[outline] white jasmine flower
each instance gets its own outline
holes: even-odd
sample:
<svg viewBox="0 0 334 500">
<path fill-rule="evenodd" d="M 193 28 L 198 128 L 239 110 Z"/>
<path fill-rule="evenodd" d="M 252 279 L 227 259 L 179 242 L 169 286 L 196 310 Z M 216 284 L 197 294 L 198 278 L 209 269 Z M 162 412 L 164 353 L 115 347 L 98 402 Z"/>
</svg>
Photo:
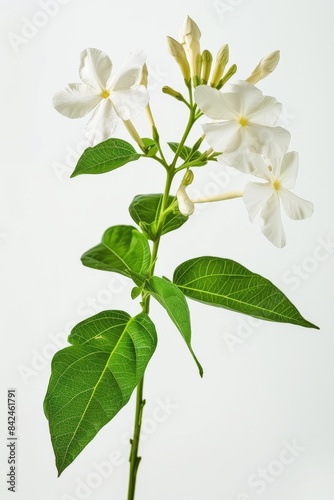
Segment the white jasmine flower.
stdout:
<svg viewBox="0 0 334 500">
<path fill-rule="evenodd" d="M 253 169 L 252 174 L 265 180 L 266 182 L 260 183 L 250 182 L 246 185 L 243 198 L 251 220 L 252 222 L 259 212 L 263 220 L 262 232 L 274 245 L 280 248 L 284 247 L 286 243 L 286 236 L 282 225 L 280 205 L 282 203 L 284 209 L 289 218 L 295 220 L 299 220 L 307 218 L 311 216 L 313 212 L 313 204 L 293 194 L 290 189 L 294 188 L 298 171 L 298 153 L 294 152 L 290 152 L 279 158 L 265 161 L 260 155 L 253 155 Z"/>
<path fill-rule="evenodd" d="M 247 82 L 240 81 L 230 86 L 231 91 L 225 92 L 203 85 L 196 87 L 195 92 L 195 100 L 201 111 L 215 122 L 204 124 L 203 129 L 209 144 L 215 151 L 224 153 L 217 158 L 245 173 L 250 173 L 249 152 L 262 154 L 266 157 L 273 158 L 280 157 L 287 151 L 290 140 L 290 133 L 281 127 L 275 126 L 280 115 L 282 106 L 274 97 L 264 96 L 260 90 Z"/>
<path fill-rule="evenodd" d="M 71 83 L 55 94 L 53 101 L 54 108 L 65 116 L 71 118 L 81 118 L 94 110 L 86 128 L 85 136 L 92 146 L 109 138 L 115 130 L 119 117 L 123 120 L 130 120 L 137 116 L 148 104 L 149 98 L 146 87 L 141 84 L 142 72 L 145 61 L 145 56 L 143 52 L 139 51 L 130 54 L 119 72 L 111 77 L 112 63 L 109 57 L 102 51 L 92 48 L 88 48 L 81 53 L 79 73 L 82 83 Z"/>
</svg>

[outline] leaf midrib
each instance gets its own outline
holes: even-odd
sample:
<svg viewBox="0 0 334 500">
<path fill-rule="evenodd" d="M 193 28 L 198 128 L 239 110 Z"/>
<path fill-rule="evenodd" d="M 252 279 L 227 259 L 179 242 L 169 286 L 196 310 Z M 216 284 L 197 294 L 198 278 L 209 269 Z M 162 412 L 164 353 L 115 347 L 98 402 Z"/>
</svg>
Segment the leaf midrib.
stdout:
<svg viewBox="0 0 334 500">
<path fill-rule="evenodd" d="M 91 341 L 91 340 L 95 340 L 98 336 L 114 329 L 122 326 L 128 324 L 124 322 L 121 323 L 115 324 L 106 328 L 95 335 L 84 341 L 83 343 L 79 344 L 80 345 L 85 345 Z M 91 323 L 89 322 L 87 320 L 87 322 L 85 325 L 87 325 Z M 96 320 L 92 321 L 90 322 L 92 323 L 94 323 Z M 71 344 L 74 346 L 77 344 Z M 78 333 L 77 335 L 80 337 L 80 336 Z M 105 318 L 103 319 L 107 319 L 109 318 Z"/>
<path fill-rule="evenodd" d="M 80 426 L 83 419 L 87 412 L 89 406 L 102 379 L 107 370 L 111 359 L 119 345 L 124 336 L 128 331 L 129 326 L 131 322 L 135 320 L 135 318 L 130 318 L 119 339 L 115 345 L 114 349 L 112 350 L 104 368 L 99 378 L 92 391 L 92 393 L 88 401 L 80 419 L 73 433 L 72 437 L 67 446 L 64 455 L 61 467 L 61 470 L 63 470 L 63 466 L 68 453 L 68 450 L 74 439 Z M 116 383 L 122 395 L 122 390 L 117 381 L 115 377 L 114 378 Z M 133 342 L 132 338 L 129 334 L 129 336 L 132 342 Z M 71 366 L 75 363 L 71 363 L 73 364 L 69 366 Z M 136 350 L 133 351 L 136 353 Z"/>
<path fill-rule="evenodd" d="M 250 305 L 246 302 L 239 300 L 231 298 L 225 295 L 222 295 L 208 291 L 204 291 L 184 286 L 180 285 L 176 285 L 181 289 L 188 290 L 203 294 L 207 294 L 208 295 L 226 299 L 239 304 L 251 306 L 249 307 L 254 308 L 263 311 L 271 313 L 279 317 L 289 319 L 287 320 L 296 319 L 297 321 L 297 318 L 292 318 L 294 317 L 283 315 L 285 314 L 278 313 L 269 309 L 254 305 Z"/>
<path fill-rule="evenodd" d="M 96 162 L 95 161 L 81 169 L 85 171 L 97 166 L 99 167 L 104 165 L 108 165 L 109 162 L 113 162 L 117 159 L 123 160 L 125 158 L 131 158 L 135 157 L 137 159 L 140 155 L 136 152 L 134 148 L 129 148 L 128 144 L 119 144 L 112 143 L 114 144 L 108 143 L 110 144 L 102 146 L 99 151 L 95 151 L 95 154 L 100 155 L 103 153 L 106 154 L 110 154 L 110 150 L 112 150 L 111 155 L 112 157 L 102 161 Z M 121 151 L 121 156 L 113 155 L 113 152 L 116 150 Z M 91 152 L 87 150 L 86 155 L 88 156 Z M 85 160 L 84 156 L 81 161 L 85 161 Z M 90 162 L 89 158 L 87 161 Z"/>
</svg>

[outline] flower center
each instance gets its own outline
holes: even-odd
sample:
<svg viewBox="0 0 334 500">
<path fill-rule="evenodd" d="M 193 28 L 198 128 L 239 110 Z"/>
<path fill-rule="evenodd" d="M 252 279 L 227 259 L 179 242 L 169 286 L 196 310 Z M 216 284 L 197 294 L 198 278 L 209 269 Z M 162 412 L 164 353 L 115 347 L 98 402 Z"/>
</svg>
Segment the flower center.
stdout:
<svg viewBox="0 0 334 500">
<path fill-rule="evenodd" d="M 277 191 L 279 190 L 281 186 L 279 180 L 276 179 L 273 184 L 274 189 Z"/>
<path fill-rule="evenodd" d="M 110 96 L 110 92 L 107 90 L 103 90 L 100 95 L 101 95 L 102 98 L 108 98 Z"/>
<path fill-rule="evenodd" d="M 248 119 L 246 117 L 242 116 L 241 116 L 239 120 L 239 124 L 243 127 L 245 127 L 248 123 Z"/>
</svg>

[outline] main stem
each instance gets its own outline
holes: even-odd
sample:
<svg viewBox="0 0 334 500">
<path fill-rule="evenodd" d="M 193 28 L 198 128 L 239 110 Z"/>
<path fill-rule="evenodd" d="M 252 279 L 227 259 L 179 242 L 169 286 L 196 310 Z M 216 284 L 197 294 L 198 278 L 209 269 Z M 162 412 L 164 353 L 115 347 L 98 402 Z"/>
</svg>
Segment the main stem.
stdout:
<svg viewBox="0 0 334 500">
<path fill-rule="evenodd" d="M 163 156 L 158 161 L 163 164 L 167 172 L 165 187 L 157 223 L 156 238 L 153 245 L 151 257 L 151 263 L 148 278 L 153 276 L 157 259 L 158 253 L 164 222 L 166 216 L 165 211 L 168 205 L 168 200 L 173 179 L 176 173 L 176 164 L 186 140 L 193 125 L 196 120 L 195 112 L 197 107 L 193 105 L 192 91 L 189 86 L 190 108 L 190 112 L 188 122 L 185 131 L 177 149 L 172 164 L 168 166 Z M 128 495 L 128 500 L 134 500 L 135 494 L 136 481 L 138 469 L 141 459 L 138 454 L 141 430 L 143 409 L 145 404 L 143 397 L 144 376 L 137 387 L 136 394 L 136 405 L 134 429 L 133 439 L 130 440 L 131 448 L 129 460 L 130 462 L 130 469 Z M 142 304 L 143 312 L 149 314 L 150 302 L 150 295 L 144 292 L 142 293 Z"/>
<path fill-rule="evenodd" d="M 134 500 L 137 474 L 138 469 L 141 459 L 138 455 L 142 420 L 143 409 L 145 404 L 143 397 L 144 376 L 136 388 L 136 406 L 133 439 L 130 440 L 131 448 L 129 460 L 130 464 L 130 469 L 128 495 L 128 500 Z M 167 171 L 166 183 L 158 220 L 157 238 L 154 242 L 152 250 L 149 277 L 153 276 L 158 253 L 164 220 L 163 213 L 167 207 L 168 203 L 168 199 L 172 182 L 174 175 L 174 168 Z M 142 307 L 143 311 L 147 314 L 149 313 L 150 301 L 150 294 L 143 294 Z"/>
</svg>

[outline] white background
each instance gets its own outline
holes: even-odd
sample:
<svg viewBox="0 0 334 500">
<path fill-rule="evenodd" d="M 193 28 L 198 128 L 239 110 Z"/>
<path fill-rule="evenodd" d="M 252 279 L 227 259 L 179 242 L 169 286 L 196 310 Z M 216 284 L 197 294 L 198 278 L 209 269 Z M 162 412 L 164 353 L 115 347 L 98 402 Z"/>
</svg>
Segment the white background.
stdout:
<svg viewBox="0 0 334 500">
<path fill-rule="evenodd" d="M 160 93 L 162 84 L 183 88 L 178 69 L 166 50 L 165 35 L 177 36 L 186 13 L 195 18 L 202 31 L 202 46 L 215 52 L 228 41 L 232 62 L 239 64 L 238 78 L 245 78 L 263 55 L 279 47 L 282 61 L 276 71 L 258 86 L 285 104 L 281 124 L 292 132 L 291 148 L 300 152 L 300 174 L 295 193 L 315 203 L 315 216 L 301 223 L 284 220 L 289 244 L 279 251 L 262 236 L 258 223 L 251 226 L 241 199 L 207 207 L 195 214 L 182 230 L 164 237 L 157 271 L 170 277 L 175 266 L 188 258 L 207 254 L 229 257 L 272 280 L 293 301 L 304 316 L 321 327 L 320 332 L 287 325 L 252 321 L 240 315 L 192 302 L 193 346 L 206 371 L 202 381 L 182 340 L 158 305 L 151 308 L 159 333 L 159 347 L 147 371 L 144 437 L 136 500 L 316 500 L 334 499 L 334 434 L 332 309 L 334 232 L 332 221 L 333 151 L 333 80 L 330 72 L 333 56 L 333 4 L 328 0 L 226 0 L 216 1 L 172 0 L 160 3 L 151 0 L 114 2 L 106 0 L 65 0 L 53 17 L 40 15 L 42 2 L 1 0 L 1 147 L 0 222 L 2 371 L 1 390 L 1 499 L 13 498 L 6 490 L 6 388 L 16 387 L 18 396 L 18 500 L 125 499 L 128 473 L 126 436 L 132 424 L 134 399 L 106 426 L 58 480 L 42 403 L 50 374 L 50 358 L 58 343 L 63 346 L 71 325 L 102 309 L 115 308 L 137 313 L 140 306 L 129 299 L 130 285 L 116 276 L 82 267 L 79 256 L 98 241 L 106 228 L 119 223 L 132 224 L 126 208 L 136 193 L 160 192 L 164 175 L 153 162 L 134 163 L 104 176 L 68 178 L 80 151 L 85 120 L 67 120 L 51 107 L 53 93 L 70 81 L 78 81 L 79 52 L 88 46 L 106 50 L 117 67 L 129 51 L 141 47 L 148 53 L 152 107 L 164 141 L 178 140 L 186 117 L 181 104 Z M 215 166 L 197 174 L 195 185 L 201 192 L 217 189 L 217 174 L 223 190 L 237 185 L 242 180 Z M 109 477 L 102 478 L 95 464 L 117 462 Z M 21 36 L 28 19 L 41 26 L 15 43 L 13 34 Z M 260 468 L 270 469 L 262 489 L 255 480 Z M 135 122 L 142 136 L 150 134 L 144 117 Z M 294 442 L 299 446 L 295 456 L 281 451 Z M 128 138 L 120 123 L 116 136 Z M 167 411 L 160 408 L 169 401 L 173 405 Z M 291 464 L 278 463 L 287 455 Z"/>
</svg>

